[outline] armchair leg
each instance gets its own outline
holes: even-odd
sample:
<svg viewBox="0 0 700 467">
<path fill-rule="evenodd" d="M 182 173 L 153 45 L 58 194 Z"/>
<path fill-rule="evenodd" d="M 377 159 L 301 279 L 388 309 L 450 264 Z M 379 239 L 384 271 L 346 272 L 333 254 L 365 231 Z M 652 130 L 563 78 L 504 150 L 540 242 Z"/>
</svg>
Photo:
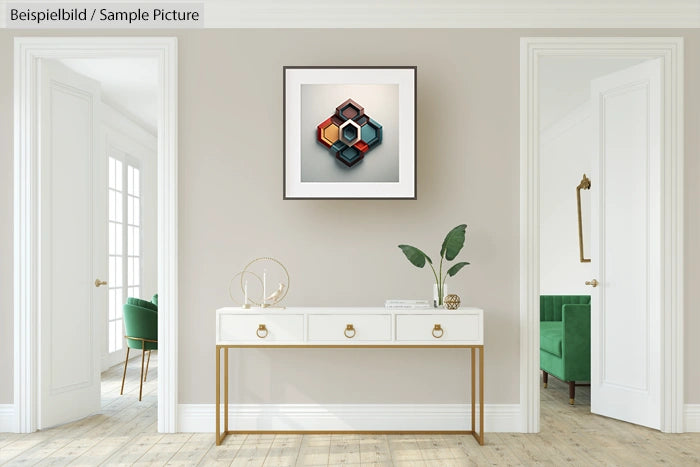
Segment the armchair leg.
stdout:
<svg viewBox="0 0 700 467">
<path fill-rule="evenodd" d="M 122 383 L 120 393 L 120 395 L 123 395 L 123 391 L 127 366 L 129 358 L 129 353 L 130 349 L 131 348 L 127 347 L 127 351 L 125 360 L 124 367 Z"/>
<path fill-rule="evenodd" d="M 575 395 L 575 383 L 574 381 L 570 381 L 569 383 L 568 381 L 569 389 L 569 397 L 570 397 L 569 401 L 570 405 L 574 405 Z"/>
<path fill-rule="evenodd" d="M 543 387 L 546 388 L 548 387 L 548 374 L 546 371 L 542 370 L 543 376 Z"/>
<path fill-rule="evenodd" d="M 144 378 L 144 383 L 147 379 L 147 377 L 149 366 L 151 354 L 151 350 L 148 351 L 148 356 L 146 364 L 146 368 Z"/>
<path fill-rule="evenodd" d="M 141 367 L 140 384 L 139 397 L 139 401 L 143 400 L 142 399 L 142 391 L 144 376 L 144 367 L 145 347 L 145 341 L 142 341 L 142 352 Z"/>
</svg>

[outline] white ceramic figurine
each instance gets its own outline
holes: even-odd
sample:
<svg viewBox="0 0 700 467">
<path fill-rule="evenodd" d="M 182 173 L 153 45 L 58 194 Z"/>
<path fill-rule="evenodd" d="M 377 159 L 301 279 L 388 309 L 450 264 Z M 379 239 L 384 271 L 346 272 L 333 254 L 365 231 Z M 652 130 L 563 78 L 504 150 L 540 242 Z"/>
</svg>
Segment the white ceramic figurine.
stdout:
<svg viewBox="0 0 700 467">
<path fill-rule="evenodd" d="M 279 283 L 279 285 L 278 289 L 267 297 L 265 298 L 265 302 L 267 302 L 276 303 L 278 299 L 282 296 L 285 286 L 283 283 Z"/>
</svg>

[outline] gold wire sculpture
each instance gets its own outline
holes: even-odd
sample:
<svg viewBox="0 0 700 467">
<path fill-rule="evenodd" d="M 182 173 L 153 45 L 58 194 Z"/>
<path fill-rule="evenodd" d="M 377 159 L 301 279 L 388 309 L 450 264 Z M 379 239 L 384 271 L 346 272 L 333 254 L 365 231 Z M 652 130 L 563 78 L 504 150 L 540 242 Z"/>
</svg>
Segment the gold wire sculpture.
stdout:
<svg viewBox="0 0 700 467">
<path fill-rule="evenodd" d="M 243 270 L 235 274 L 232 278 L 229 284 L 229 295 L 233 302 L 243 308 L 250 308 L 247 298 L 247 294 L 243 283 L 244 275 L 249 274 L 256 278 L 260 284 L 261 290 L 263 282 L 262 278 L 256 274 L 250 271 Z M 239 303 L 239 302 L 234 296 L 232 288 L 234 281 L 240 276 L 240 288 L 244 296 L 243 303 Z"/>
<path fill-rule="evenodd" d="M 449 310 L 455 310 L 459 308 L 461 301 L 459 296 L 455 294 L 450 294 L 446 296 L 444 300 L 445 304 L 445 308 Z"/>
<path fill-rule="evenodd" d="M 240 278 L 239 285 L 245 296 L 244 281 L 244 277 L 247 273 L 253 275 L 261 283 L 263 290 L 262 297 L 258 298 L 247 297 L 250 304 L 246 303 L 242 305 L 245 308 L 249 308 L 251 304 L 255 306 L 264 308 L 275 307 L 285 298 L 289 290 L 290 282 L 290 276 L 286 267 L 277 259 L 270 257 L 260 257 L 252 260 L 238 273 L 232 278 L 229 287 L 229 294 L 234 302 L 239 303 L 235 299 L 231 290 L 231 286 L 236 278 Z M 283 271 L 284 281 L 279 283 L 279 288 L 270 295 L 266 297 L 266 288 L 265 277 L 261 278 L 260 275 L 248 270 L 253 266 L 259 263 L 264 263 L 266 262 L 276 264 Z"/>
</svg>

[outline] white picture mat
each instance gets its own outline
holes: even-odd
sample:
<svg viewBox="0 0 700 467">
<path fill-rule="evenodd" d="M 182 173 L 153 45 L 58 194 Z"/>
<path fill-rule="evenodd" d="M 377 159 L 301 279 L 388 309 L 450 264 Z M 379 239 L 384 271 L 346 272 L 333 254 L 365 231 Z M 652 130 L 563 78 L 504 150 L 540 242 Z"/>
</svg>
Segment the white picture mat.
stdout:
<svg viewBox="0 0 700 467">
<path fill-rule="evenodd" d="M 286 101 L 285 118 L 285 198 L 415 198 L 415 68 L 388 69 L 349 69 L 287 68 L 285 72 L 285 97 Z M 399 88 L 399 183 L 363 183 L 301 182 L 301 118 L 301 84 L 397 84 Z"/>
</svg>

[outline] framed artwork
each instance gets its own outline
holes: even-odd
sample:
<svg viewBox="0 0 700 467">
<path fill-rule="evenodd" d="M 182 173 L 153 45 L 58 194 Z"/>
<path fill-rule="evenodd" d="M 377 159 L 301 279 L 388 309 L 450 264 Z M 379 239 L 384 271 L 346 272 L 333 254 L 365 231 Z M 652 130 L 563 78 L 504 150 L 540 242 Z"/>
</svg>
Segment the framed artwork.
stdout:
<svg viewBox="0 0 700 467">
<path fill-rule="evenodd" d="M 284 80 L 284 199 L 416 199 L 416 66 L 378 67 L 301 67 L 287 66 L 283 68 Z"/>
</svg>

